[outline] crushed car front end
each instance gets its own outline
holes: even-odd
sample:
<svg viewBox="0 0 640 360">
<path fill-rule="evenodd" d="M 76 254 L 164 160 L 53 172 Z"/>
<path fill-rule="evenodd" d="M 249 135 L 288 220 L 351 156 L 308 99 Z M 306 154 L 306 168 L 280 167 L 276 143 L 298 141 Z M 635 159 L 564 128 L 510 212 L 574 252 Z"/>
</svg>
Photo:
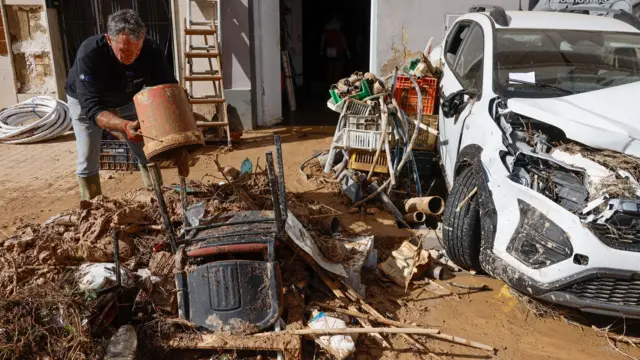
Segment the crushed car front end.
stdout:
<svg viewBox="0 0 640 360">
<path fill-rule="evenodd" d="M 485 199 L 483 203 L 481 261 L 483 269 L 522 292 L 544 300 L 606 315 L 640 318 L 640 123 L 637 119 L 636 95 L 640 90 L 640 32 L 538 29 L 500 29 L 495 32 L 492 99 L 489 107 L 490 127 L 477 142 L 482 149 L 478 164 Z"/>
<path fill-rule="evenodd" d="M 541 299 L 601 314 L 640 318 L 640 187 L 637 180 L 640 176 L 640 158 L 610 150 L 596 149 L 569 139 L 561 128 L 515 112 L 508 105 L 510 101 L 496 100 L 492 117 L 501 131 L 502 142 L 493 147 L 487 144 L 483 151 L 481 163 L 495 213 L 495 230 L 491 239 L 490 256 L 481 264 L 485 270 L 502 279 L 518 290 Z M 601 131 L 600 140 L 606 139 L 609 134 Z"/>
</svg>

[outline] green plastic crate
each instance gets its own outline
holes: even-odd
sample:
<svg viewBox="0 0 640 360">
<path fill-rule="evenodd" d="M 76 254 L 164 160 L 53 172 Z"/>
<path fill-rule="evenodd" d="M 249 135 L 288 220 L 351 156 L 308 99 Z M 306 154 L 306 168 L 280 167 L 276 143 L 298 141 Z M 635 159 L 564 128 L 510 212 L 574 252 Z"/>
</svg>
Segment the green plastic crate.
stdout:
<svg viewBox="0 0 640 360">
<path fill-rule="evenodd" d="M 367 81 L 361 81 L 362 89 L 359 93 L 351 95 L 341 99 L 338 94 L 336 90 L 329 90 L 331 98 L 336 105 L 348 98 L 353 98 L 357 100 L 362 100 L 369 97 L 373 94 L 371 90 Z"/>
</svg>

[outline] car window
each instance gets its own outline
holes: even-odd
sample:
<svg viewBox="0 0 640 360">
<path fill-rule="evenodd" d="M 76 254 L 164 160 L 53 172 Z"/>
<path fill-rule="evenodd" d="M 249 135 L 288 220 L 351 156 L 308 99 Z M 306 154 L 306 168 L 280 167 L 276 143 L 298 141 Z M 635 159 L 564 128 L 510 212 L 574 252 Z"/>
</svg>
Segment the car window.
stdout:
<svg viewBox="0 0 640 360">
<path fill-rule="evenodd" d="M 547 97 L 564 96 L 570 93 L 581 93 L 640 81 L 640 33 L 600 32 L 584 30 L 540 29 L 497 29 L 494 51 L 494 87 L 497 93 L 506 97 Z M 522 79 L 524 77 L 534 84 L 518 84 L 511 81 L 512 77 Z"/>
<path fill-rule="evenodd" d="M 476 26 L 470 27 L 470 31 L 459 52 L 453 70 L 464 89 L 481 89 L 482 85 L 483 72 L 484 46 L 484 35 L 480 26 Z"/>
<path fill-rule="evenodd" d="M 446 44 L 445 60 L 446 60 L 450 68 L 453 68 L 456 60 L 461 48 L 461 46 L 468 33 L 471 24 L 464 22 L 458 22 L 455 26 L 448 38 Z"/>
</svg>

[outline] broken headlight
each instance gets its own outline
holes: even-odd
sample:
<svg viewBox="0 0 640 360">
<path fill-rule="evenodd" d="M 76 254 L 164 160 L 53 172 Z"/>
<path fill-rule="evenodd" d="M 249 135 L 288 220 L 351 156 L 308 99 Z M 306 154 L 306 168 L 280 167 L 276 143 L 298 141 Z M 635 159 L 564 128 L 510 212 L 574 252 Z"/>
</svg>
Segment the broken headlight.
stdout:
<svg viewBox="0 0 640 360">
<path fill-rule="evenodd" d="M 507 248 L 507 252 L 533 269 L 537 269 L 544 268 L 570 258 L 573 252 L 572 246 L 566 233 L 556 224 L 550 219 L 532 206 L 520 199 L 518 200 L 520 215 L 520 220 L 517 229 L 512 238 Z"/>
</svg>

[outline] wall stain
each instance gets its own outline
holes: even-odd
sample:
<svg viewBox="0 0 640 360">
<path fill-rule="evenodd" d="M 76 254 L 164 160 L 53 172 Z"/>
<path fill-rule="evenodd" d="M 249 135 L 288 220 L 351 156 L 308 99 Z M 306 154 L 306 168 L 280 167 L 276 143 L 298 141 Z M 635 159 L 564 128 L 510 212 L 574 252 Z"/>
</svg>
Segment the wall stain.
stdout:
<svg viewBox="0 0 640 360">
<path fill-rule="evenodd" d="M 381 76 L 392 74 L 394 71 L 395 67 L 402 67 L 408 60 L 419 56 L 422 52 L 422 50 L 414 51 L 408 48 L 409 37 L 406 26 L 402 26 L 402 39 L 401 48 L 398 48 L 395 41 L 392 44 L 392 56 L 382 65 L 381 70 Z"/>
<path fill-rule="evenodd" d="M 14 60 L 14 70 L 19 94 L 56 94 L 56 86 L 49 47 L 49 36 L 44 14 L 44 7 L 38 6 L 6 5 L 5 9 L 7 13 L 7 24 L 12 44 L 11 49 Z"/>
</svg>

